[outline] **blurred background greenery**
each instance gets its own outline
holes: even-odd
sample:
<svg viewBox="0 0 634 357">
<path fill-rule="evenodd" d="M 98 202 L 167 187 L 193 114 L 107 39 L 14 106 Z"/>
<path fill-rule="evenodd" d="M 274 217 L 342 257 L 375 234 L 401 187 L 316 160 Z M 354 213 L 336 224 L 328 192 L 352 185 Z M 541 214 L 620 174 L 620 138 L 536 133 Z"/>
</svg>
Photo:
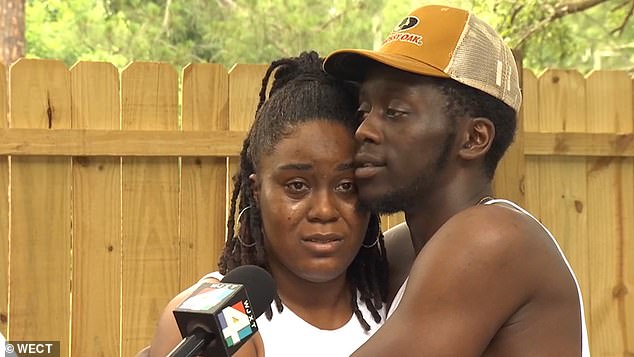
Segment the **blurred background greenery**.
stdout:
<svg viewBox="0 0 634 357">
<path fill-rule="evenodd" d="M 28 0 L 1 0 L 5 3 L 22 2 L 24 15 L 24 53 L 27 57 L 61 59 L 70 66 L 78 60 L 109 61 L 120 67 L 134 60 L 166 61 L 180 67 L 191 62 L 211 62 L 224 64 L 228 68 L 237 63 L 267 63 L 278 57 L 296 55 L 302 50 L 313 49 L 324 55 L 334 49 L 347 47 L 377 48 L 390 30 L 413 8 L 430 3 L 444 4 L 471 9 L 498 29 L 513 48 L 522 50 L 524 66 L 538 72 L 545 68 L 573 68 L 585 72 L 595 69 L 617 69 L 634 70 L 634 27 L 631 19 L 634 8 L 634 0 L 466 0 L 444 1 L 378 0 Z"/>
</svg>

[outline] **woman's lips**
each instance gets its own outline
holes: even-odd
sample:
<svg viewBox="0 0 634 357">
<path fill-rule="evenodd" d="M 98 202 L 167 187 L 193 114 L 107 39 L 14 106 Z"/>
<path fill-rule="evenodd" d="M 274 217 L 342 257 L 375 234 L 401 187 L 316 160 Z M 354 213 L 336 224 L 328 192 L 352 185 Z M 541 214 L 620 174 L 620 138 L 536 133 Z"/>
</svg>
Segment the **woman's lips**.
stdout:
<svg viewBox="0 0 634 357">
<path fill-rule="evenodd" d="M 340 235 L 332 234 L 317 234 L 305 237 L 301 239 L 302 244 L 315 253 L 322 255 L 332 253 L 336 251 L 343 243 L 343 239 Z"/>
</svg>

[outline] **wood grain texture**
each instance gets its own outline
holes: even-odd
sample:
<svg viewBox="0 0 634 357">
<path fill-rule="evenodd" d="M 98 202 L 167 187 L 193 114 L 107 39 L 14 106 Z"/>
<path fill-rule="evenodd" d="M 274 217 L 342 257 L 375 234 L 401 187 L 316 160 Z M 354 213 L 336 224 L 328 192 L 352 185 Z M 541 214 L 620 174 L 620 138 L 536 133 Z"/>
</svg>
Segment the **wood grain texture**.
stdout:
<svg viewBox="0 0 634 357">
<path fill-rule="evenodd" d="M 122 341 L 121 352 L 123 356 L 132 356 L 149 343 L 153 335 L 159 316 L 165 305 L 179 291 L 179 183 L 178 158 L 122 158 Z M 122 130 L 178 130 L 178 74 L 169 64 L 135 62 L 122 71 L 121 78 Z"/>
<path fill-rule="evenodd" d="M 8 156 L 0 156 L 0 334 L 7 336 L 8 319 L 9 279 L 9 206 L 8 200 L 9 174 Z M 4 65 L 0 63 L 0 128 L 5 128 L 8 126 L 7 103 L 8 98 L 7 93 L 6 69 Z"/>
<path fill-rule="evenodd" d="M 626 255 L 632 241 L 633 231 L 632 207 L 634 182 L 632 178 L 631 159 L 607 157 L 588 159 L 587 166 L 588 198 L 588 234 L 590 238 L 590 282 L 591 348 L 593 355 L 603 356 L 614 355 L 625 355 L 634 353 L 634 342 L 631 338 L 634 327 L 634 320 L 626 320 L 634 307 L 634 296 L 630 293 L 634 278 L 631 261 L 634 257 Z M 632 133 L 634 125 L 632 118 L 632 80 L 625 72 L 598 71 L 590 74 L 586 79 L 588 132 L 599 133 Z"/>
<path fill-rule="evenodd" d="M 595 133 L 577 132 L 558 132 L 549 133 L 537 132 L 525 132 L 525 155 L 542 156 L 578 156 L 582 157 L 593 156 L 634 157 L 634 134 Z"/>
<path fill-rule="evenodd" d="M 73 190 L 73 266 L 72 334 L 71 355 L 76 356 L 115 356 L 119 355 L 120 332 L 121 260 L 121 216 L 120 159 L 116 157 L 74 157 L 72 170 Z M 72 128 L 77 129 L 119 129 L 120 112 L 119 97 L 119 72 L 111 63 L 81 62 L 71 68 L 72 108 Z"/>
<path fill-rule="evenodd" d="M 14 340 L 59 340 L 61 347 L 61 356 L 69 356 L 71 269 L 71 162 L 69 157 L 12 157 L 11 178 L 11 201 L 10 312 L 9 337 Z M 61 61 L 52 61 L 21 59 L 11 67 L 10 80 L 11 102 L 11 126 L 18 128 L 71 128 L 70 72 Z"/>
<path fill-rule="evenodd" d="M 523 125 L 524 115 L 521 108 L 517 118 L 516 129 L 513 141 L 498 164 L 492 183 L 494 196 L 508 199 L 522 206 L 525 204 L 525 193 L 524 182 L 526 178 L 525 145 Z"/>
<path fill-rule="evenodd" d="M 259 101 L 259 93 L 261 86 L 262 79 L 268 66 L 264 65 L 236 64 L 229 72 L 229 129 L 232 131 L 248 131 L 255 117 L 256 108 Z M 230 157 L 228 171 L 229 176 L 228 197 L 230 198 L 233 191 L 234 184 L 232 179 L 238 171 L 239 165 L 239 157 Z M 229 210 L 230 201 L 228 199 L 227 204 L 227 210 Z M 234 212 L 237 219 L 238 212 Z"/>
<path fill-rule="evenodd" d="M 7 154 L 17 156 L 168 156 L 176 157 L 181 156 L 202 156 L 221 157 L 235 155 L 240 151 L 246 132 L 229 132 L 225 130 L 200 131 L 116 130 L 94 129 L 51 130 L 47 129 L 0 129 L 0 154 Z"/>
<path fill-rule="evenodd" d="M 575 273 L 584 298 L 585 309 L 589 311 L 590 301 L 589 267 L 588 262 L 589 256 L 587 224 L 588 220 L 587 211 L 588 202 L 585 175 L 586 161 L 585 157 L 574 157 L 549 156 L 540 158 L 540 191 L 539 189 L 541 220 L 554 235 L 565 254 Z M 578 71 L 548 70 L 539 77 L 539 133 L 560 132 L 582 132 L 586 130 L 586 101 L 585 80 Z M 585 318 L 590 319 L 589 313 Z"/>
<path fill-rule="evenodd" d="M 181 177 L 181 209 L 180 290 L 188 287 L 208 272 L 217 270 L 218 258 L 223 250 L 225 241 L 227 186 L 227 161 L 225 157 L 208 158 L 200 157 L 183 157 Z M 190 64 L 183 71 L 182 110 L 182 128 L 184 132 L 223 130 L 229 130 L 228 109 L 229 84 L 227 70 L 219 64 Z M 242 136 L 238 143 L 241 148 Z M 213 142 L 213 138 L 209 137 L 209 142 Z"/>
<path fill-rule="evenodd" d="M 538 81 L 536 76 L 529 70 L 523 69 L 523 85 L 522 89 L 523 95 L 523 100 L 521 113 L 523 118 L 523 130 L 526 132 L 539 132 L 539 100 Z M 536 157 L 525 157 L 526 176 L 524 181 L 525 197 L 525 208 L 529 211 L 537 218 L 541 218 L 539 189 L 540 158 Z"/>
</svg>

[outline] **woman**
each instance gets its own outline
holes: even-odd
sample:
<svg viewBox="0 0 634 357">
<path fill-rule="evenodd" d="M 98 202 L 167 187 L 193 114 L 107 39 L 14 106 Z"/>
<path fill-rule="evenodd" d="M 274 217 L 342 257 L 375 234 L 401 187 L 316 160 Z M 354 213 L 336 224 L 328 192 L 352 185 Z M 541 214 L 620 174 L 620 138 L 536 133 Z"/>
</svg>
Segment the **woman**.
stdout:
<svg viewBox="0 0 634 357">
<path fill-rule="evenodd" d="M 322 59 L 314 52 L 273 62 L 264 76 L 256 117 L 240 155 L 240 171 L 236 177 L 230 209 L 227 243 L 219 264 L 222 275 L 239 265 L 254 264 L 269 270 L 276 282 L 279 294 L 268 312 L 257 320 L 261 338 L 253 338 L 237 353 L 246 356 L 262 355 L 262 347 L 268 356 L 347 356 L 372 335 L 383 321 L 387 288 L 387 261 L 378 216 L 372 215 L 359 205 L 354 182 L 353 158 L 356 147 L 353 135 L 356 128 L 357 90 L 353 85 L 333 78 L 321 71 Z M 151 356 L 163 356 L 181 340 L 171 311 L 193 291 L 194 286 L 173 299 L 164 311 L 151 347 Z M 275 77 L 268 99 L 266 93 L 270 76 L 275 70 Z M 208 279 L 221 279 L 221 275 L 211 273 Z M 238 234 L 233 230 L 237 222 Z"/>
</svg>

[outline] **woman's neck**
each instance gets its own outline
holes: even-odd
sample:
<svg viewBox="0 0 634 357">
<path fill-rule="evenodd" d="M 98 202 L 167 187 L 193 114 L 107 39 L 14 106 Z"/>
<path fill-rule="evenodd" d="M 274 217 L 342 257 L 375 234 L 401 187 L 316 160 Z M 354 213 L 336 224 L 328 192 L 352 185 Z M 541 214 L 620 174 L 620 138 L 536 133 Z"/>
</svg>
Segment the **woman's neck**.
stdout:
<svg viewBox="0 0 634 357">
<path fill-rule="evenodd" d="M 272 274 L 276 282 L 279 295 L 283 304 L 306 322 L 320 329 L 332 330 L 343 326 L 349 321 L 353 314 L 351 304 L 352 294 L 348 286 L 345 273 L 338 277 L 327 282 L 311 282 L 296 275 L 283 268 L 277 269 L 271 266 Z"/>
</svg>

